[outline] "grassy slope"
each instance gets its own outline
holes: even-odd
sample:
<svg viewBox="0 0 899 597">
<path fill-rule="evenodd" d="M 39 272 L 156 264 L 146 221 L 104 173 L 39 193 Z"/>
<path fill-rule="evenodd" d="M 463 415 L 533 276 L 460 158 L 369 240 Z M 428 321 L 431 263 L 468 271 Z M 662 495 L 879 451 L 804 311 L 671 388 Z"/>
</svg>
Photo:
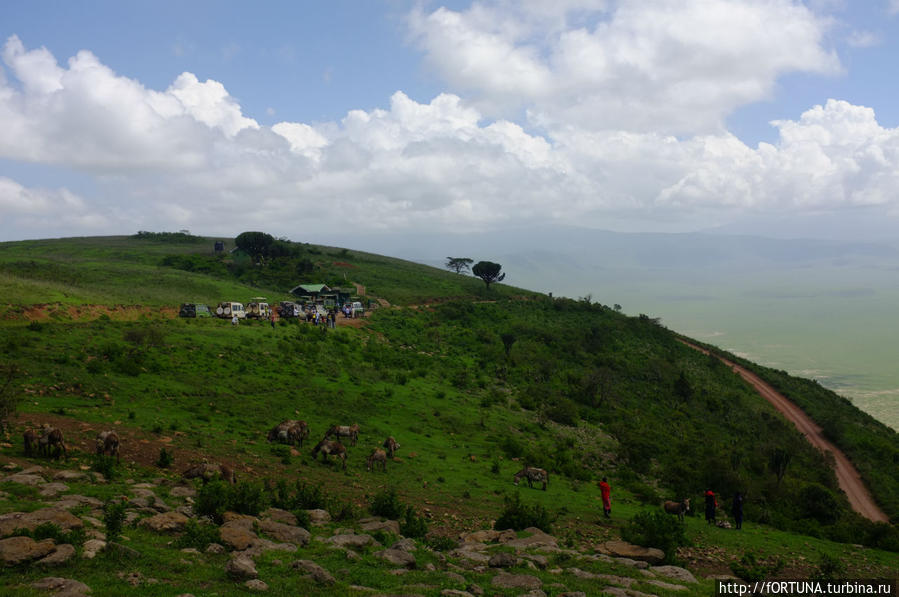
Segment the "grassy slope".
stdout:
<svg viewBox="0 0 899 597">
<path fill-rule="evenodd" d="M 20 410 L 30 419 L 55 410 L 78 420 L 165 434 L 189 430 L 190 437 L 174 436 L 174 445 L 237 461 L 257 475 L 301 477 L 345 493 L 357 501 L 389 484 L 413 504 L 432 509 L 443 529 L 485 527 L 499 512 L 519 455 L 567 474 L 552 476 L 550 492 L 524 491 L 526 499 L 561 512 L 560 533 L 571 538 L 607 536 L 611 529 L 582 523 L 596 519 L 596 492 L 588 482 L 608 471 L 615 486 L 615 525 L 639 511 L 642 499 L 696 494 L 687 483 L 744 481 L 766 464 L 759 445 L 796 441 L 767 405 L 716 364 L 677 344 L 666 331 L 646 321 L 625 318 L 602 308 L 561 301 L 519 301 L 472 304 L 485 295 L 481 281 L 377 256 L 320 248 L 321 275 L 347 271 L 348 279 L 395 303 L 414 303 L 453 295 L 469 300 L 430 310 L 380 310 L 368 330 L 341 329 L 326 335 L 301 325 L 243 325 L 235 329 L 220 321 L 104 322 L 61 322 L 29 330 L 21 319 L 9 319 L 0 332 L 5 359 L 22 367 L 29 400 Z M 244 287 L 229 280 L 155 266 L 165 254 L 206 251 L 211 246 L 116 239 L 69 239 L 0 244 L 0 290 L 11 303 L 49 303 L 51 288 L 63 302 L 165 304 L 190 299 L 214 303 L 226 296 L 277 295 L 281 289 Z M 261 437 L 273 423 L 296 414 L 309 421 L 316 438 L 328 424 L 358 421 L 364 426 L 359 446 L 351 449 L 350 469 L 344 478 L 303 455 L 284 466 Z M 687 526 L 698 545 L 729 543 L 733 551 L 752 548 L 771 554 L 810 540 L 767 529 L 739 536 L 706 529 L 697 523 Z M 387 478 L 364 472 L 363 456 L 389 433 L 404 445 Z M 810 451 L 798 445 L 785 491 L 796 491 L 801 481 L 833 486 Z M 579 402 L 574 390 L 591 369 L 611 372 L 600 394 L 608 394 L 596 409 Z M 682 469 L 640 455 L 661 445 L 682 457 Z M 563 418 L 570 401 L 585 420 L 577 428 L 555 424 L 546 414 Z M 687 400 L 672 394 L 672 382 L 682 370 L 695 390 Z M 734 453 L 740 462 L 736 479 L 716 479 Z M 816 549 L 849 559 L 845 547 L 815 541 Z M 703 472 L 691 469 L 706 460 L 703 446 L 714 446 L 718 455 Z M 491 291 L 490 298 L 528 294 L 500 285 Z M 763 503 L 747 505 L 749 520 L 763 517 Z M 506 357 L 500 334 L 511 333 L 516 339 Z M 878 561 L 895 562 L 895 556 L 883 554 Z M 655 478 L 671 489 L 654 489 Z M 534 395 L 542 397 L 542 406 L 530 403 Z M 333 271 L 333 262 L 352 264 Z"/>
</svg>

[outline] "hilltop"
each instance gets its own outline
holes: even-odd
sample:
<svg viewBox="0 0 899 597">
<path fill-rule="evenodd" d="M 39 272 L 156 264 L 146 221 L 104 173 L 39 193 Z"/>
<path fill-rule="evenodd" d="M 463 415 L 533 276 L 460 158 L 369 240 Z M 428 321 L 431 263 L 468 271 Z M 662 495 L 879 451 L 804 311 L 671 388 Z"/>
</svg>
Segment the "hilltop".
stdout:
<svg viewBox="0 0 899 597">
<path fill-rule="evenodd" d="M 355 250 L 289 242 L 287 254 L 257 262 L 235 254 L 213 255 L 214 239 L 153 233 L 138 236 L 30 241 L 0 244 L 0 340 L 16 393 L 25 397 L 2 455 L 8 461 L 26 468 L 39 460 L 24 457 L 20 439 L 24 427 L 44 422 L 63 428 L 73 449 L 70 462 L 98 468 L 89 453 L 96 431 L 114 427 L 123 438 L 122 463 L 111 469 L 111 488 L 81 487 L 101 499 L 132 491 L 124 480 L 169 478 L 204 458 L 231 465 L 248 484 L 284 480 L 316 486 L 349 513 L 360 513 L 389 488 L 426 520 L 432 537 L 449 537 L 491 526 L 517 494 L 525 505 L 545 512 L 562 544 L 588 551 L 600 541 L 618 538 L 637 514 L 656 512 L 662 500 L 690 498 L 700 505 L 704 489 L 714 487 L 725 511 L 734 492 L 746 492 L 746 527 L 739 534 L 687 516 L 686 533 L 692 543 L 675 556 L 698 574 L 730 573 L 729 561 L 750 552 L 762 558 L 781 559 L 793 574 L 810 574 L 827 557 L 862 577 L 896 566 L 899 537 L 894 526 L 869 523 L 852 512 L 827 459 L 723 363 L 682 345 L 677 335 L 646 314 L 630 317 L 594 300 L 554 298 L 503 284 L 486 285 L 476 278 Z M 897 434 L 821 386 L 726 355 L 769 381 L 816 419 L 834 443 L 849 454 L 881 508 L 895 521 L 899 514 L 899 482 L 893 473 L 899 458 Z M 289 289 L 301 282 L 354 287 L 374 307 L 362 325 L 326 330 L 292 320 L 232 326 L 223 320 L 176 319 L 177 304 L 268 297 L 270 303 L 290 299 Z M 311 448 L 331 424 L 360 424 L 359 445 L 349 447 L 347 473 L 312 459 Z M 305 419 L 311 430 L 310 443 L 295 449 L 268 444 L 265 433 L 282 419 Z M 403 446 L 384 473 L 366 471 L 365 457 L 390 434 Z M 525 464 L 550 471 L 547 491 L 512 486 L 512 475 Z M 31 495 L 0 479 L 0 512 L 16 511 Z M 613 517 L 603 521 L 596 482 L 604 475 L 613 483 Z M 135 530 L 124 533 L 155 554 L 159 543 Z M 851 547 L 824 539 L 870 545 L 863 557 L 850 556 Z M 158 467 L 163 448 L 175 460 L 169 468 Z M 101 564 L 82 564 L 88 574 L 101 574 Z M 18 572 L 24 580 L 40 576 L 27 566 Z"/>
</svg>

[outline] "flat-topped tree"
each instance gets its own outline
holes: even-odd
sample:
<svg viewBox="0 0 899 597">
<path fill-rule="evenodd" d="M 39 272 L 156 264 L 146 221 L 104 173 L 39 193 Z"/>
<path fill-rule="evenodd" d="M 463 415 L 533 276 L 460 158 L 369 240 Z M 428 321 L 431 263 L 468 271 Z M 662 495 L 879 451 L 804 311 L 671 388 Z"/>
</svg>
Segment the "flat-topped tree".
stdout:
<svg viewBox="0 0 899 597">
<path fill-rule="evenodd" d="M 448 257 L 445 266 L 446 268 L 458 274 L 462 273 L 463 270 L 468 270 L 473 262 L 473 259 L 468 258 Z"/>
<path fill-rule="evenodd" d="M 505 277 L 505 273 L 501 273 L 502 266 L 499 264 L 487 261 L 481 261 L 473 266 L 472 273 L 477 277 L 481 278 L 485 283 L 488 289 L 491 283 L 502 281 Z"/>
</svg>

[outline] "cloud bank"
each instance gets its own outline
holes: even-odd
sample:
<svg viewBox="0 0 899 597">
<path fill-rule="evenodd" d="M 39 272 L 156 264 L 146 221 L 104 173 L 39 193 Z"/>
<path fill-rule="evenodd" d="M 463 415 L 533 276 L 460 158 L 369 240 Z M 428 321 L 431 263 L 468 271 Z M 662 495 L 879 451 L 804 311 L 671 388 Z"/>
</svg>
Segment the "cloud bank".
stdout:
<svg viewBox="0 0 899 597">
<path fill-rule="evenodd" d="M 166 90 L 155 90 L 114 72 L 85 49 L 61 65 L 46 48 L 29 48 L 15 35 L 3 46 L 0 85 L 0 158 L 85 173 L 98 189 L 80 196 L 66 189 L 30 189 L 9 178 L 0 178 L 0 238 L 131 232 L 141 229 L 231 233 L 258 228 L 304 241 L 306 234 L 350 229 L 397 231 L 466 231 L 550 221 L 605 227 L 617 220 L 660 222 L 672 229 L 692 229 L 751 212 L 789 213 L 874 207 L 885 212 L 898 211 L 899 130 L 880 127 L 872 109 L 832 98 L 789 120 L 776 121 L 777 142 L 749 147 L 725 129 L 724 118 L 738 107 L 771 96 L 778 77 L 793 72 L 839 74 L 841 61 L 825 44 L 831 22 L 798 2 L 725 0 L 610 2 L 580 1 L 475 3 L 466 11 L 416 9 L 408 17 L 410 39 L 423 54 L 426 64 L 446 81 L 448 91 L 422 103 L 396 91 L 383 109 L 349 111 L 340 121 L 319 123 L 282 122 L 266 128 L 249 116 L 222 83 L 182 72 Z"/>
</svg>

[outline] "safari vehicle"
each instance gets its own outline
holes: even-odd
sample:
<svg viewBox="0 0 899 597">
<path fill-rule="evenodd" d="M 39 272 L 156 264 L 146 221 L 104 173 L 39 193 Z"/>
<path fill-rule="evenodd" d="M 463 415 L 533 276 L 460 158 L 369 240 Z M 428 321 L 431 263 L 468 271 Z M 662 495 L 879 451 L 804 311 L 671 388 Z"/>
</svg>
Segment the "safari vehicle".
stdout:
<svg viewBox="0 0 899 597">
<path fill-rule="evenodd" d="M 184 303 L 180 305 L 179 313 L 179 317 L 192 318 L 210 317 L 212 315 L 208 306 L 204 304 L 194 303 Z"/>
<path fill-rule="evenodd" d="M 262 319 L 267 319 L 271 314 L 271 309 L 268 303 L 263 301 L 267 300 L 264 297 L 253 297 L 250 303 L 247 304 L 245 312 L 247 318 Z"/>
<path fill-rule="evenodd" d="M 277 308 L 280 318 L 290 318 L 299 317 L 303 312 L 302 306 L 294 302 L 288 301 L 282 301 Z"/>
<path fill-rule="evenodd" d="M 246 316 L 246 312 L 242 303 L 226 301 L 220 303 L 216 309 L 215 312 L 218 317 L 229 319 L 236 315 L 240 319 L 244 319 Z"/>
<path fill-rule="evenodd" d="M 362 303 L 358 301 L 351 303 L 350 309 L 350 313 L 352 318 L 359 318 L 364 317 L 364 309 Z"/>
</svg>

